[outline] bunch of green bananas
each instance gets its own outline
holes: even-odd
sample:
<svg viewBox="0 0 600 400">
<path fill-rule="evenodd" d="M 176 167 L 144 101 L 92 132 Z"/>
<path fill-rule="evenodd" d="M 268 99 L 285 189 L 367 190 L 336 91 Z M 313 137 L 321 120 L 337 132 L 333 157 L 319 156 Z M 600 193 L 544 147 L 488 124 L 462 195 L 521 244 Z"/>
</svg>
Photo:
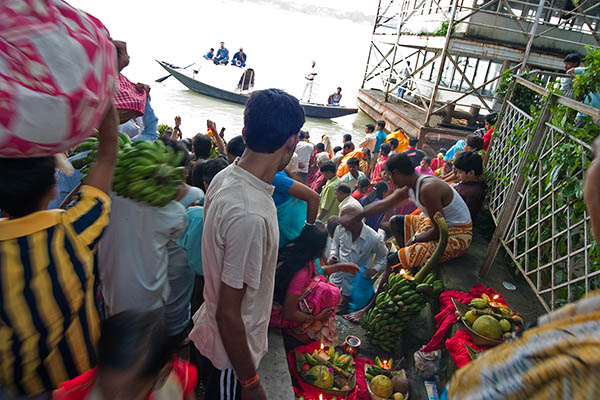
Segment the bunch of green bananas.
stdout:
<svg viewBox="0 0 600 400">
<path fill-rule="evenodd" d="M 161 141 L 157 140 L 153 142 L 143 141 L 137 141 L 119 151 L 113 182 L 113 191 L 119 195 L 137 201 L 146 203 L 152 206 L 163 207 L 176 197 L 178 187 L 183 181 L 184 167 L 178 165 L 184 156 L 183 152 L 175 153 L 170 147 L 166 147 Z"/>
<path fill-rule="evenodd" d="M 178 186 L 182 183 L 184 167 L 178 166 L 184 156 L 183 152 L 175 154 L 171 148 L 166 146 L 159 140 L 151 142 L 141 140 L 132 143 L 127 135 L 119 133 L 119 148 L 113 182 L 113 189 L 118 195 L 159 207 L 166 205 L 176 196 Z M 97 132 L 92 137 L 88 138 L 74 149 L 74 153 L 88 151 L 87 155 L 72 162 L 73 166 L 78 169 L 84 174 L 82 181 L 84 181 L 96 157 L 98 146 Z"/>
<path fill-rule="evenodd" d="M 408 321 L 424 307 L 429 299 L 425 296 L 442 293 L 443 286 L 441 281 L 435 280 L 435 276 L 432 272 L 424 279 L 423 283 L 418 284 L 414 281 L 405 279 L 400 273 L 391 273 L 384 287 L 384 291 L 378 294 L 375 303 L 375 307 L 371 308 L 363 317 L 361 325 L 366 332 L 366 336 L 370 342 L 389 352 L 391 351 L 399 335 L 405 328 Z"/>
</svg>

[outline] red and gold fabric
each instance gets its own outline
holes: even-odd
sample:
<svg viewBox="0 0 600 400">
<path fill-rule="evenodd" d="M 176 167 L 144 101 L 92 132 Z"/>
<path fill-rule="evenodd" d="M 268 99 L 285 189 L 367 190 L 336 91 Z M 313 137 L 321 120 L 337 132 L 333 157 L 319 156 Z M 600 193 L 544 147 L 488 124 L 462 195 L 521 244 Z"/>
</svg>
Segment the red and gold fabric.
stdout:
<svg viewBox="0 0 600 400">
<path fill-rule="evenodd" d="M 449 233 L 448 244 L 444 253 L 441 259 L 442 262 L 459 257 L 464 254 L 471 244 L 472 238 L 472 222 L 467 224 L 449 227 Z M 403 268 L 422 267 L 432 255 L 437 246 L 437 241 L 417 242 L 402 248 L 398 252 L 399 258 Z M 408 242 L 414 235 L 418 235 L 432 228 L 431 220 L 423 214 L 418 215 L 404 215 L 404 234 L 405 242 Z"/>
</svg>

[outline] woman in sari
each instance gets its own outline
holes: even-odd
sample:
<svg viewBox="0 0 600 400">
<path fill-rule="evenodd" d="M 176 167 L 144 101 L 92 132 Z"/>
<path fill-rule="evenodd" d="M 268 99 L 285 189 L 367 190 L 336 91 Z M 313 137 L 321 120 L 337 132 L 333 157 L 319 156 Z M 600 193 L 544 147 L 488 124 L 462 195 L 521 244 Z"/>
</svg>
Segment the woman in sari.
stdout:
<svg viewBox="0 0 600 400">
<path fill-rule="evenodd" d="M 297 239 L 281 250 L 279 254 L 279 262 L 275 278 L 274 304 L 271 316 L 271 326 L 284 328 L 287 333 L 303 343 L 319 340 L 326 346 L 337 345 L 337 334 L 335 322 L 335 309 L 341 299 L 339 288 L 332 283 L 328 283 L 324 277 L 317 274 L 315 259 L 322 256 L 326 246 L 328 234 L 322 226 L 307 225 Z M 340 263 L 333 265 L 322 265 L 323 274 L 329 275 L 335 272 L 345 272 L 355 274 L 360 271 L 359 267 L 352 263 Z"/>
</svg>

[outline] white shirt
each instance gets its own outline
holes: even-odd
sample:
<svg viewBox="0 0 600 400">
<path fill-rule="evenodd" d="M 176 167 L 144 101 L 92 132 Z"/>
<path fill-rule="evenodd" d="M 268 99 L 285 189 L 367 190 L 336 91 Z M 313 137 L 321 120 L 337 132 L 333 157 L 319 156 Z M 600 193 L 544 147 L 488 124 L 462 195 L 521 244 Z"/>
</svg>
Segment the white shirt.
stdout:
<svg viewBox="0 0 600 400">
<path fill-rule="evenodd" d="M 453 187 L 449 185 L 453 193 L 453 199 L 448 205 L 443 208 L 443 215 L 449 227 L 464 225 L 472 222 L 470 212 L 466 204 L 458 192 Z M 440 179 L 430 175 L 422 175 L 417 179 L 416 188 L 416 192 L 409 188 L 409 197 L 426 216 L 431 219 L 433 217 L 428 215 L 425 207 L 420 202 L 420 190 L 421 184 L 424 179 Z"/>
<path fill-rule="evenodd" d="M 372 133 L 370 133 L 366 135 L 364 139 L 359 145 L 360 148 L 365 149 L 363 148 L 368 148 L 372 154 L 374 150 L 376 145 L 377 140 L 376 136 Z"/>
<path fill-rule="evenodd" d="M 110 221 L 99 244 L 98 257 L 98 264 L 103 295 L 109 317 L 128 309 L 147 311 L 158 309 L 165 305 L 169 296 L 168 271 L 168 244 L 175 241 L 184 231 L 187 225 L 187 217 L 184 206 L 174 200 L 163 207 L 155 207 L 119 196 L 113 193 L 111 197 L 112 201 Z"/>
<path fill-rule="evenodd" d="M 189 335 L 202 355 L 208 358 L 217 369 L 221 370 L 233 368 L 224 348 L 216 320 L 216 313 L 221 283 L 237 289 L 247 287 L 241 306 L 241 313 L 246 333 L 246 338 L 255 368 L 268 349 L 267 334 L 272 305 L 279 236 L 276 208 L 272 199 L 273 187 L 238 166 L 237 161 L 215 176 L 209 187 L 205 200 L 204 211 L 204 226 L 202 246 L 202 258 L 205 282 L 204 291 L 204 303 L 194 316 L 194 327 Z"/>
<path fill-rule="evenodd" d="M 358 171 L 358 175 L 357 178 L 353 178 L 355 177 L 349 172 L 346 174 L 340 179 L 342 183 L 345 183 L 349 185 L 352 190 L 354 189 L 358 182 L 361 178 L 366 178 L 366 176 L 362 171 Z"/>
<path fill-rule="evenodd" d="M 385 267 L 388 250 L 384 242 L 383 238 L 367 225 L 363 224 L 362 230 L 356 241 L 352 242 L 352 233 L 340 225 L 336 229 L 331 244 L 330 255 L 336 255 L 340 263 L 347 262 L 351 262 L 366 268 L 374 268 L 379 272 Z M 351 281 L 345 278 L 344 274 L 334 273 L 331 277 L 331 281 L 342 288 L 343 295 L 349 295 L 350 289 Z"/>
<path fill-rule="evenodd" d="M 296 146 L 295 152 L 298 156 L 298 163 L 303 164 L 303 168 L 299 168 L 298 171 L 304 173 L 308 173 L 310 159 L 312 154 L 314 150 L 314 145 L 305 141 L 299 141 Z"/>
<path fill-rule="evenodd" d="M 318 75 L 312 75 L 314 74 L 318 74 L 316 67 L 311 67 L 311 69 L 306 73 L 305 78 L 308 81 L 313 81 L 316 77 Z"/>
</svg>

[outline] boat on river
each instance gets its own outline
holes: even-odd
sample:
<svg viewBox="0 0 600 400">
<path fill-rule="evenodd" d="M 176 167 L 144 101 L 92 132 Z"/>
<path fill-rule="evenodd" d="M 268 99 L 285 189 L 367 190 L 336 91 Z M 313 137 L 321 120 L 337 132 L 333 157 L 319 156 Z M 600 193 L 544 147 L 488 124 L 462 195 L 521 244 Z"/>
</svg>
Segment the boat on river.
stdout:
<svg viewBox="0 0 600 400">
<path fill-rule="evenodd" d="M 235 103 L 244 105 L 249 98 L 249 94 L 230 91 L 219 88 L 200 81 L 178 71 L 170 64 L 157 60 L 158 63 L 168 72 L 190 90 L 203 95 Z M 317 118 L 322 118 L 329 119 L 357 113 L 358 109 L 339 106 L 325 105 L 300 102 L 304 110 L 306 117 Z"/>
</svg>

